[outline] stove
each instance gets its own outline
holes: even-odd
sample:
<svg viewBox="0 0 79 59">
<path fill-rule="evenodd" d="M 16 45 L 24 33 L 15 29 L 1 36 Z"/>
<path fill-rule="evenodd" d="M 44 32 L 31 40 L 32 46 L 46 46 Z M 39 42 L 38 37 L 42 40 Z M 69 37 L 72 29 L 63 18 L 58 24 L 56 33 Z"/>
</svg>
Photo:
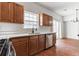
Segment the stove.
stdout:
<svg viewBox="0 0 79 59">
<path fill-rule="evenodd" d="M 15 50 L 12 44 L 9 40 L 10 39 L 1 39 L 0 42 L 0 56 L 15 56 L 16 54 Z"/>
</svg>

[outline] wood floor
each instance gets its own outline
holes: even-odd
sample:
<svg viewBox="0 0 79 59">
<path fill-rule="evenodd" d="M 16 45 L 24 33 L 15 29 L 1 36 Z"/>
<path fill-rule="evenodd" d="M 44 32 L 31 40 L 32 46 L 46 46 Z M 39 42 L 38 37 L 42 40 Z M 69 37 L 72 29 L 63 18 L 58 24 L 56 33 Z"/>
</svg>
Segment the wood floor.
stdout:
<svg viewBox="0 0 79 59">
<path fill-rule="evenodd" d="M 57 40 L 56 46 L 54 47 L 52 47 L 46 50 L 39 52 L 41 53 L 36 54 L 36 56 L 79 56 L 79 40 L 65 39 L 60 39 L 62 40 Z"/>
</svg>

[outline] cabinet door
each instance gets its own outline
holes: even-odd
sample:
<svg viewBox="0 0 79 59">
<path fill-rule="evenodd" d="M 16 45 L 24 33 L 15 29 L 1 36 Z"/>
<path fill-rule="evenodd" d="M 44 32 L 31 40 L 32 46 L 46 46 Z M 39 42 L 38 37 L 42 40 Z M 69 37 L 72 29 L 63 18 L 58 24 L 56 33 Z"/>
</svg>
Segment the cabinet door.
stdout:
<svg viewBox="0 0 79 59">
<path fill-rule="evenodd" d="M 24 9 L 23 11 L 23 6 L 22 6 L 18 4 L 14 4 L 14 15 L 15 23 L 21 23 L 22 24 L 24 20 L 24 11 L 23 13 Z"/>
<path fill-rule="evenodd" d="M 4 22 L 15 23 L 19 23 L 23 24 L 24 20 L 24 11 L 23 6 L 20 5 L 15 3 L 9 2 L 0 2 L 0 22 Z"/>
<path fill-rule="evenodd" d="M 17 57 L 18 56 L 27 56 L 28 54 L 28 37 L 21 37 L 17 38 L 13 38 L 12 41 L 13 45 L 15 49 Z"/>
<path fill-rule="evenodd" d="M 12 22 L 12 20 L 10 16 L 12 16 L 11 12 L 14 10 L 11 10 L 12 6 L 11 7 L 11 3 L 7 2 L 0 2 L 0 22 Z"/>
<path fill-rule="evenodd" d="M 38 44 L 38 50 L 41 51 L 45 49 L 45 35 L 39 35 Z"/>
<path fill-rule="evenodd" d="M 43 26 L 48 26 L 49 22 L 49 20 L 48 15 L 44 14 L 43 15 Z"/>
<path fill-rule="evenodd" d="M 29 55 L 32 55 L 38 52 L 38 36 L 31 36 L 29 40 Z"/>
<path fill-rule="evenodd" d="M 48 22 L 48 26 L 52 26 L 52 22 L 53 20 L 52 16 L 48 16 L 49 20 Z"/>
<path fill-rule="evenodd" d="M 39 14 L 40 24 L 40 25 L 45 26 L 52 26 L 52 16 L 42 13 L 43 14 Z"/>
</svg>

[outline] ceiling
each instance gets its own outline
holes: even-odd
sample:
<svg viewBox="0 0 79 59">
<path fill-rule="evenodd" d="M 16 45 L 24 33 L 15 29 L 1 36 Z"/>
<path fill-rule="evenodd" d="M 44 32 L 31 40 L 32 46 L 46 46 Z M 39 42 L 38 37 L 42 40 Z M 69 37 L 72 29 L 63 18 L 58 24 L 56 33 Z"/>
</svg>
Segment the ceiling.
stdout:
<svg viewBox="0 0 79 59">
<path fill-rule="evenodd" d="M 53 11 L 62 16 L 67 16 L 75 14 L 75 9 L 79 9 L 79 2 L 40 2 L 36 3 L 38 4 L 52 11 Z"/>
</svg>

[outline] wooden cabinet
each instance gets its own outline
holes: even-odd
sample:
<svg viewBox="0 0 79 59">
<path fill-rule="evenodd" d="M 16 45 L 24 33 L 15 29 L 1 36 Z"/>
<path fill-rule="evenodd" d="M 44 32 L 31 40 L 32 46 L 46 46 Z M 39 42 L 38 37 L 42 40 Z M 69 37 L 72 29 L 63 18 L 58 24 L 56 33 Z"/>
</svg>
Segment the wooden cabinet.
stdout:
<svg viewBox="0 0 79 59">
<path fill-rule="evenodd" d="M 10 14 L 12 10 L 9 8 L 11 8 L 10 3 L 2 2 L 0 2 L 0 22 L 12 22 L 11 17 L 9 17 L 13 15 Z"/>
<path fill-rule="evenodd" d="M 0 2 L 0 22 L 15 23 L 21 23 L 22 24 L 24 20 L 23 21 L 24 16 L 23 15 L 24 13 L 23 6 L 20 5 L 15 3 L 9 2 Z"/>
<path fill-rule="evenodd" d="M 47 17 L 49 18 L 49 26 L 52 26 L 53 18 L 52 16 Z"/>
<path fill-rule="evenodd" d="M 48 20 L 49 21 L 48 15 L 44 14 L 43 15 L 43 26 L 48 26 L 49 24 Z"/>
<path fill-rule="evenodd" d="M 32 55 L 38 52 L 38 35 L 36 36 L 31 36 L 29 40 L 29 55 Z"/>
<path fill-rule="evenodd" d="M 40 25 L 43 26 L 52 26 L 52 16 L 50 16 L 44 13 L 40 14 Z"/>
<path fill-rule="evenodd" d="M 30 38 L 26 37 L 16 37 L 18 38 L 13 38 L 11 39 L 16 52 L 16 55 L 19 56 L 27 56 L 28 54 L 28 39 Z"/>
<path fill-rule="evenodd" d="M 45 49 L 45 35 L 38 35 L 34 36 L 31 36 L 29 40 L 29 55 L 32 55 L 41 51 Z"/>
<path fill-rule="evenodd" d="M 25 56 L 30 55 L 34 55 L 34 54 L 39 52 L 45 49 L 45 35 L 32 35 L 34 36 L 25 37 L 21 37 L 11 38 L 13 45 L 15 49 L 17 57 L 18 56 L 24 56 L 27 55 Z"/>
<path fill-rule="evenodd" d="M 24 13 L 23 6 L 22 6 L 18 4 L 15 4 L 14 2 L 14 19 L 15 19 L 14 23 L 23 23 L 24 19 Z"/>
<path fill-rule="evenodd" d="M 39 35 L 38 44 L 38 50 L 39 52 L 45 49 L 45 35 Z"/>
<path fill-rule="evenodd" d="M 46 35 L 48 34 L 40 34 L 42 35 L 37 35 L 27 36 L 21 37 L 11 38 L 13 45 L 15 49 L 17 57 L 18 56 L 22 56 L 33 55 L 45 49 L 46 49 Z M 54 35 L 51 37 L 53 37 L 52 41 L 54 46 L 56 42 L 56 34 L 54 33 L 50 35 Z"/>
</svg>

